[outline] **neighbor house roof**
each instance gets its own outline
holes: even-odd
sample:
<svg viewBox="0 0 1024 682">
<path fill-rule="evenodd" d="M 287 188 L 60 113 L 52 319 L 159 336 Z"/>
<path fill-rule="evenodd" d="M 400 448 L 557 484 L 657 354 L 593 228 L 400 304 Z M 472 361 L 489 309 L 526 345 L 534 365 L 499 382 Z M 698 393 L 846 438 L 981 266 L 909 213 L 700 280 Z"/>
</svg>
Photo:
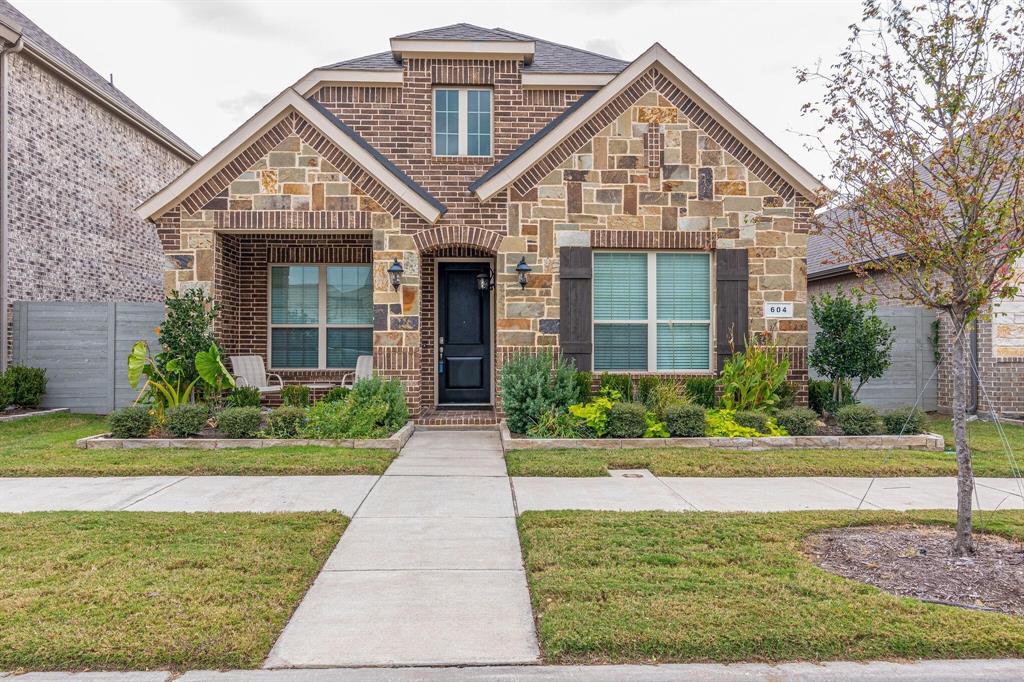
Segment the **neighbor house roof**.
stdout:
<svg viewBox="0 0 1024 682">
<path fill-rule="evenodd" d="M 0 20 L 17 25 L 24 39 L 26 50 L 41 60 L 48 66 L 68 77 L 78 85 L 129 120 L 156 137 L 190 161 L 195 161 L 200 155 L 179 137 L 75 55 L 7 1 L 0 0 Z"/>
</svg>

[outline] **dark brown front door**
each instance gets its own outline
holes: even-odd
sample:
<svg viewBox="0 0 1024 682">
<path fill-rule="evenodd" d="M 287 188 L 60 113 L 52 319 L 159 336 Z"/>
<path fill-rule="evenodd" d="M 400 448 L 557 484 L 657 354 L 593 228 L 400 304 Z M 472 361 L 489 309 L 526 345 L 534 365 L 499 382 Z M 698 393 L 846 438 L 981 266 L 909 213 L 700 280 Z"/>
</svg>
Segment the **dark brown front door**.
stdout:
<svg viewBox="0 0 1024 682">
<path fill-rule="evenodd" d="M 491 367 L 490 310 L 491 292 L 478 290 L 477 275 L 489 272 L 489 265 L 485 263 L 452 262 L 438 264 L 438 404 L 489 404 L 491 400 Z"/>
</svg>

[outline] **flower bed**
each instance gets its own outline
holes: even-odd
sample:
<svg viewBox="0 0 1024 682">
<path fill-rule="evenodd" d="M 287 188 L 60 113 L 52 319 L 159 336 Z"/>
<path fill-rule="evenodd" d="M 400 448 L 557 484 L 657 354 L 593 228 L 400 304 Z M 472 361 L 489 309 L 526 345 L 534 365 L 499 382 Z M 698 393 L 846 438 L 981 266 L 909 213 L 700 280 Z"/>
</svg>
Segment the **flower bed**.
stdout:
<svg viewBox="0 0 1024 682">
<path fill-rule="evenodd" d="M 843 435 L 798 436 L 652 438 L 547 438 L 513 437 L 506 422 L 502 421 L 499 426 L 503 450 L 575 448 L 608 449 L 648 448 L 718 448 L 751 450 L 828 448 L 833 449 L 889 449 L 943 451 L 945 439 L 939 434 L 847 436 Z"/>
<path fill-rule="evenodd" d="M 373 439 L 314 439 L 292 438 L 228 438 L 224 437 L 210 438 L 114 438 L 108 433 L 83 438 L 76 441 L 76 447 L 86 449 L 109 449 L 166 448 L 215 449 L 236 448 L 262 448 L 286 446 L 309 446 L 342 447 L 360 449 L 381 449 L 398 451 L 404 446 L 414 431 L 413 422 L 409 421 L 390 437 Z"/>
</svg>

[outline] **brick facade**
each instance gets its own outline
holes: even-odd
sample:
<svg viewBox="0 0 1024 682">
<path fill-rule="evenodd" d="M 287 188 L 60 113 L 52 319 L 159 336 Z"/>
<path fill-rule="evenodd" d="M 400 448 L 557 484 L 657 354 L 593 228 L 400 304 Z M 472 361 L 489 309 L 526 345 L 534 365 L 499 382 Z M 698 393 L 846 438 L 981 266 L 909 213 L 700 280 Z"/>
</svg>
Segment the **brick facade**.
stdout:
<svg viewBox="0 0 1024 682">
<path fill-rule="evenodd" d="M 25 53 L 8 55 L 8 108 L 4 113 L 8 127 L 8 216 L 7 301 L 161 301 L 163 296 L 163 254 L 155 227 L 135 214 L 136 206 L 188 167 L 187 160 L 129 121 L 117 115 Z"/>
<path fill-rule="evenodd" d="M 495 382 L 503 358 L 521 348 L 557 348 L 559 313 L 558 254 L 562 244 L 615 248 L 700 250 L 746 248 L 750 258 L 750 329 L 757 332 L 773 330 L 792 361 L 791 378 L 806 396 L 806 303 L 805 252 L 811 204 L 654 68 L 646 72 L 574 134 L 538 162 L 506 190 L 482 203 L 467 187 L 583 95 L 580 91 L 523 89 L 519 60 L 404 59 L 401 87 L 325 86 L 312 96 L 448 208 L 435 226 L 353 171 L 343 155 L 295 113 L 283 120 L 157 222 L 167 254 L 177 264 L 165 283 L 169 287 L 209 286 L 226 307 L 220 331 L 229 347 L 265 353 L 265 297 L 241 283 L 253 271 L 257 285 L 267 287 L 259 255 L 248 255 L 265 239 L 268 249 L 281 240 L 306 239 L 308 248 L 327 248 L 336 243 L 369 243 L 374 271 L 374 357 L 377 372 L 404 380 L 414 416 L 431 413 L 436 401 L 434 335 L 436 262 L 441 258 L 474 258 L 490 262 L 496 271 L 494 362 Z M 487 86 L 493 91 L 493 157 L 434 157 L 432 153 L 432 91 L 437 84 Z M 792 301 L 795 318 L 767 325 L 762 313 L 764 301 Z M 399 291 L 392 289 L 385 269 L 397 258 L 406 270 Z M 518 286 L 514 268 L 523 255 L 532 268 L 525 291 Z"/>
</svg>

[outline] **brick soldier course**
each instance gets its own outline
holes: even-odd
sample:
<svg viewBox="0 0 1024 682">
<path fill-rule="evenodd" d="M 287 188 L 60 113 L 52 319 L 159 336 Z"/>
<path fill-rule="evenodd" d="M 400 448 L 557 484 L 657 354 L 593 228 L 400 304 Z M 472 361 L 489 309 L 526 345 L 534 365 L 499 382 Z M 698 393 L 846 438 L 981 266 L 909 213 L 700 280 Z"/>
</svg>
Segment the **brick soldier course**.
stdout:
<svg viewBox="0 0 1024 682">
<path fill-rule="evenodd" d="M 567 327 L 590 326 L 589 311 L 562 310 L 561 260 L 571 248 L 743 253 L 744 300 L 717 301 L 713 285 L 712 349 L 722 352 L 723 328 L 773 333 L 792 365 L 790 377 L 805 397 L 807 336 L 805 258 L 808 229 L 817 183 L 657 44 L 631 64 L 499 29 L 488 30 L 463 24 L 392 38 L 392 51 L 317 69 L 246 124 L 225 146 L 141 206 L 140 212 L 156 223 L 167 256 L 166 289 L 202 286 L 222 302 L 224 311 L 217 332 L 228 353 L 267 354 L 267 263 L 373 264 L 373 348 L 375 371 L 403 380 L 414 417 L 475 424 L 487 420 L 467 411 L 437 413 L 436 307 L 438 262 L 454 259 L 485 259 L 494 270 L 492 388 L 503 358 L 520 349 L 575 347 Z M 434 156 L 433 91 L 440 86 L 484 88 L 491 93 L 493 119 L 490 156 Z M 336 380 L 345 369 L 282 370 L 287 381 Z M 792 302 L 793 318 L 766 323 L 764 302 Z M 392 287 L 386 269 L 397 259 L 405 269 L 398 291 Z M 531 269 L 524 289 L 519 286 L 515 267 L 523 258 Z M 585 316 L 565 325 L 566 315 Z"/>
</svg>

